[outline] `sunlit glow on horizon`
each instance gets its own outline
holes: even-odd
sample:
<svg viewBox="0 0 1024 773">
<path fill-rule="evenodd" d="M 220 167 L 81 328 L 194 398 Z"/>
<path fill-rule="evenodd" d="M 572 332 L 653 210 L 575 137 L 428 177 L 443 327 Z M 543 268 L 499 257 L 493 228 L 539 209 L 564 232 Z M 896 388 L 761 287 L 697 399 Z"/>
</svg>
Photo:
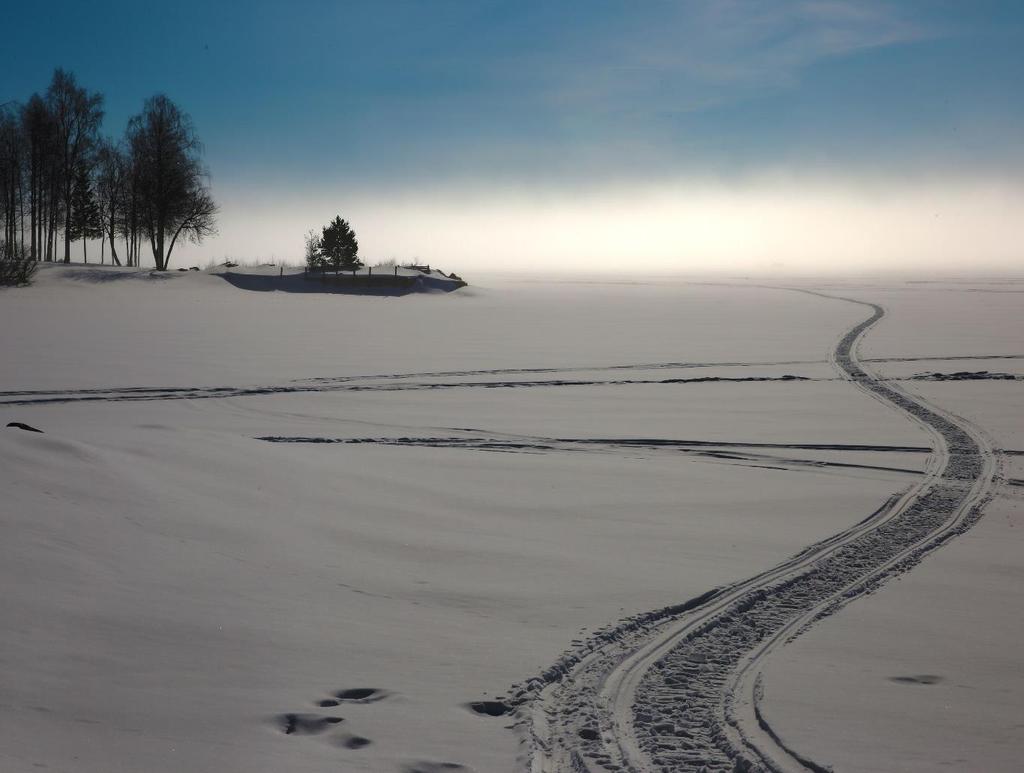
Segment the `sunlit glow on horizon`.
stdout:
<svg viewBox="0 0 1024 773">
<path fill-rule="evenodd" d="M 827 179 L 812 181 L 753 180 L 745 183 L 694 183 L 598 186 L 588 191 L 450 189 L 333 195 L 323 193 L 280 198 L 224 191 L 220 236 L 182 256 L 182 260 L 212 260 L 220 256 L 301 264 L 303 234 L 339 213 L 353 224 L 359 238 L 361 256 L 370 263 L 391 258 L 422 261 L 462 273 L 471 272 L 727 273 L 842 274 L 888 271 L 923 273 L 1021 271 L 1024 266 L 1024 184 L 1001 180 L 955 179 L 920 182 L 841 185 Z"/>
</svg>

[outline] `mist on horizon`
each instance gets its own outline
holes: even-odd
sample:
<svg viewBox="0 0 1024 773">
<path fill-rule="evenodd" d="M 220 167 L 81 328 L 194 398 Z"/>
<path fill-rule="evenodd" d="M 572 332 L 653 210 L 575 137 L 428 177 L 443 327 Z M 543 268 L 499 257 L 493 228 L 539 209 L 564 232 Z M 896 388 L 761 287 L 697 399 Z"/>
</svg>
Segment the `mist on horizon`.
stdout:
<svg viewBox="0 0 1024 773">
<path fill-rule="evenodd" d="M 182 260 L 214 261 L 220 257 L 302 264 L 302 234 L 342 212 L 357 230 L 362 258 L 369 263 L 387 260 L 422 262 L 461 272 L 501 272 L 705 274 L 709 273 L 802 274 L 910 273 L 921 274 L 1022 272 L 1020 245 L 1024 243 L 1024 184 L 1013 180 L 953 178 L 900 183 L 889 181 L 843 183 L 831 177 L 803 180 L 778 174 L 739 182 L 705 181 L 649 184 L 624 183 L 569 190 L 473 186 L 464 189 L 375 191 L 364 195 L 266 192 L 226 194 L 219 236 L 199 247 L 182 248 Z"/>
<path fill-rule="evenodd" d="M 935 274 L 1020 271 L 1024 236 L 1024 105 L 1019 98 L 1024 11 L 1004 0 L 973 3 L 717 0 L 627 6 L 617 3 L 393 3 L 384 14 L 376 3 L 260 5 L 250 13 L 188 0 L 164 10 L 160 26 L 192 31 L 172 47 L 152 44 L 153 11 L 119 0 L 106 1 L 104 15 L 58 0 L 55 8 L 13 8 L 10 23 L 24 34 L 9 42 L 16 67 L 0 73 L 0 102 L 16 108 L 63 66 L 105 97 L 102 135 L 118 140 L 147 97 L 164 92 L 194 119 L 218 207 L 217 236 L 177 247 L 171 268 L 222 260 L 303 262 L 303 235 L 339 214 L 355 228 L 364 260 L 422 261 L 460 272 L 855 273 L 886 271 Z M 100 39 L 117 39 L 118 48 L 96 48 Z"/>
</svg>

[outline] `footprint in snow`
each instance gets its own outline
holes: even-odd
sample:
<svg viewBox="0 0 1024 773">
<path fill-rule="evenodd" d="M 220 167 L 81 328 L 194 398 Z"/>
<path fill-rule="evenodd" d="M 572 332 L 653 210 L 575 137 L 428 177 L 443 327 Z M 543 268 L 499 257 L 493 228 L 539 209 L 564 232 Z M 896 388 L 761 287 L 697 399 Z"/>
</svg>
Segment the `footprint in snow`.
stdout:
<svg viewBox="0 0 1024 773">
<path fill-rule="evenodd" d="M 319 735 L 346 721 L 342 716 L 304 713 L 286 713 L 275 716 L 274 722 L 285 735 Z M 333 697 L 315 701 L 316 706 L 327 709 L 334 708 L 344 704 L 367 704 L 383 700 L 391 695 L 388 691 L 378 688 L 348 688 L 333 692 Z M 344 748 L 354 750 L 362 749 L 372 743 L 371 739 L 358 735 L 348 733 L 334 734 L 332 739 L 335 744 Z"/>
<path fill-rule="evenodd" d="M 918 675 L 905 675 L 889 677 L 889 680 L 897 683 L 923 685 L 933 685 L 944 681 L 942 676 L 930 674 L 922 674 Z"/>
<path fill-rule="evenodd" d="M 347 749 L 356 750 L 364 748 L 372 743 L 371 739 L 356 735 L 346 735 L 337 739 L 337 744 Z"/>
<path fill-rule="evenodd" d="M 288 713 L 277 716 L 277 722 L 284 733 L 290 735 L 316 735 L 324 732 L 334 725 L 343 722 L 345 718 L 333 716 L 322 716 L 310 714 Z"/>
<path fill-rule="evenodd" d="M 504 702 L 496 700 L 486 700 L 482 701 L 477 701 L 464 704 L 464 707 L 475 713 L 483 716 L 498 717 L 509 715 L 514 711 L 515 708 Z"/>
<path fill-rule="evenodd" d="M 287 735 L 322 735 L 346 720 L 341 716 L 304 713 L 287 713 L 276 716 L 275 721 L 280 730 Z M 344 704 L 368 704 L 383 700 L 393 695 L 389 691 L 378 688 L 348 688 L 332 692 L 332 697 L 319 699 L 314 702 L 317 707 L 324 709 L 336 708 Z M 474 773 L 473 769 L 460 763 L 421 760 L 407 763 L 402 769 L 403 773 Z M 464 705 L 468 709 L 484 716 L 499 717 L 513 712 L 514 708 L 500 701 L 478 701 Z M 330 740 L 336 746 L 350 750 L 360 750 L 372 744 L 372 740 L 363 736 L 342 731 L 331 733 Z"/>
</svg>

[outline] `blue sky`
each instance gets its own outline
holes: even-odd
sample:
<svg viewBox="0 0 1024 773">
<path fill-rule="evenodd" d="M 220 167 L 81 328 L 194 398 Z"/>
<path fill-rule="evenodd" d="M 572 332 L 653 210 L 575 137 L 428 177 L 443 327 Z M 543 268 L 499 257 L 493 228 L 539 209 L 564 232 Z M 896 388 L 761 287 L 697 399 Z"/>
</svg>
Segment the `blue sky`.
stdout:
<svg viewBox="0 0 1024 773">
<path fill-rule="evenodd" d="M 1014 2 L 829 0 L 625 2 L 437 2 L 174 3 L 155 8 L 135 2 L 22 4 L 6 11 L 6 22 L 19 33 L 5 40 L 5 59 L 19 64 L 0 69 L 0 102 L 45 89 L 54 66 L 72 69 L 81 83 L 107 95 L 106 132 L 116 136 L 147 95 L 163 91 L 191 113 L 205 145 L 214 184 L 231 218 L 245 196 L 269 208 L 271 188 L 284 209 L 316 208 L 313 198 L 351 202 L 360 194 L 409 198 L 436 194 L 540 197 L 552 206 L 590 192 L 713 180 L 728 188 L 776 174 L 841 187 L 844 182 L 912 186 L 917 180 L 983 179 L 1013 186 L 1024 166 L 1024 5 Z M 370 241 L 387 251 L 386 238 Z"/>
</svg>

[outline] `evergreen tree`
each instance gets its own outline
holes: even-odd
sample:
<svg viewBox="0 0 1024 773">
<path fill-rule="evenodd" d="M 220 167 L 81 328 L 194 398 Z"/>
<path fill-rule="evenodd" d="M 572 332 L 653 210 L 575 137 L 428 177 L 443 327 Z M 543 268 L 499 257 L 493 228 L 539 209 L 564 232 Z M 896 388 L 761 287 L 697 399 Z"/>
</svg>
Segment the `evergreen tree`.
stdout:
<svg viewBox="0 0 1024 773">
<path fill-rule="evenodd" d="M 93 192 L 89 172 L 85 164 L 81 164 L 76 171 L 71 200 L 70 233 L 70 240 L 82 239 L 83 243 L 83 255 L 87 263 L 86 240 L 100 238 L 103 234 L 101 213 Z"/>
<path fill-rule="evenodd" d="M 336 271 L 341 270 L 355 270 L 363 265 L 357 256 L 358 252 L 358 243 L 354 232 L 346 220 L 337 215 L 331 223 L 323 228 L 319 251 L 328 264 Z"/>
</svg>

